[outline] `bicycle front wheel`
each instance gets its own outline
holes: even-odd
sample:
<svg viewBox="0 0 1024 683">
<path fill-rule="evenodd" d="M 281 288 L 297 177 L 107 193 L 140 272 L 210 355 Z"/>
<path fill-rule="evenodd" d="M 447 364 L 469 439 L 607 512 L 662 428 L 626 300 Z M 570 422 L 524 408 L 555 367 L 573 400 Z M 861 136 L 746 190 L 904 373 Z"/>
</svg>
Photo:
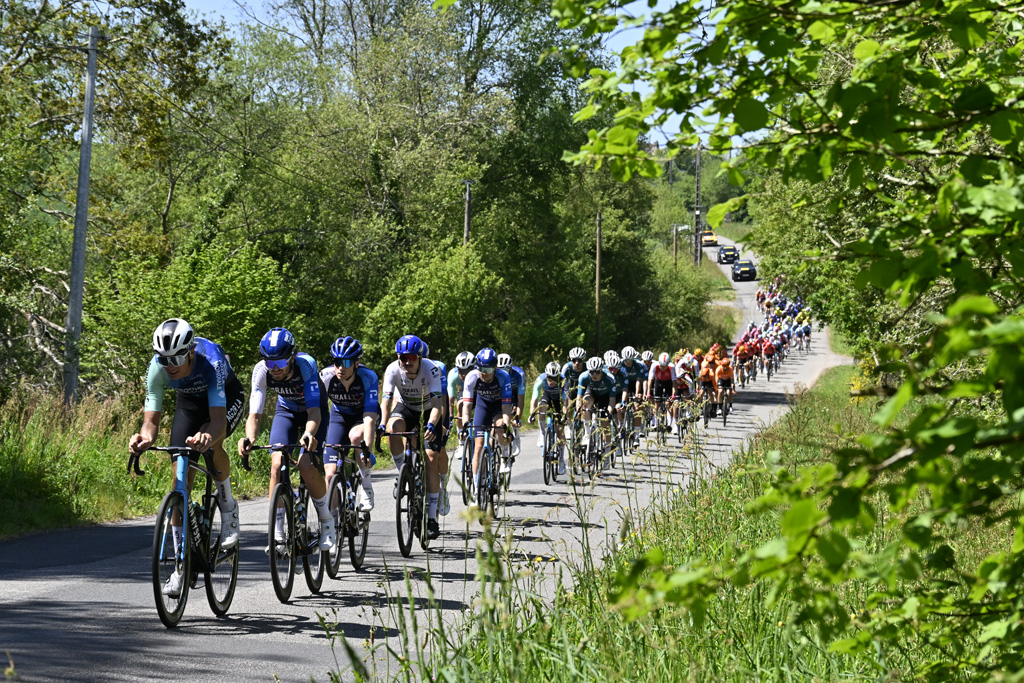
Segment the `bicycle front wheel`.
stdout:
<svg viewBox="0 0 1024 683">
<path fill-rule="evenodd" d="M 276 595 L 282 603 L 288 603 L 293 586 L 296 560 L 296 550 L 293 508 L 294 497 L 290 488 L 280 482 L 275 488 L 271 501 L 268 534 L 270 564 L 272 581 Z M 284 509 L 283 531 L 285 536 L 279 543 L 275 538 L 277 509 Z"/>
<path fill-rule="evenodd" d="M 226 615 L 232 601 L 237 583 L 237 577 L 239 557 L 237 541 L 231 549 L 222 549 L 221 542 L 225 521 L 216 500 L 211 499 L 208 513 L 209 527 L 211 535 L 209 547 L 208 568 L 203 575 L 208 601 L 213 612 L 219 617 Z"/>
<path fill-rule="evenodd" d="M 552 460 L 553 448 L 553 436 L 549 427 L 544 430 L 543 441 L 542 465 L 544 482 L 545 486 L 550 485 L 552 479 L 552 471 L 550 465 Z"/>
<path fill-rule="evenodd" d="M 475 448 L 471 440 L 468 437 L 465 442 L 460 444 L 459 449 L 461 449 L 461 493 L 464 506 L 468 506 L 472 498 L 472 465 Z"/>
<path fill-rule="evenodd" d="M 327 553 L 320 549 L 320 543 L 321 527 L 318 513 L 314 506 L 310 505 L 310 498 L 307 490 L 303 489 L 299 498 L 304 517 L 298 536 L 298 546 L 301 552 L 303 571 L 307 586 L 313 595 L 319 593 L 323 581 L 324 571 L 330 560 Z"/>
<path fill-rule="evenodd" d="M 356 525 L 349 537 L 349 542 L 350 560 L 354 569 L 358 570 L 362 567 L 365 557 L 367 546 L 369 526 L 370 526 L 370 514 L 366 512 L 355 512 Z"/>
<path fill-rule="evenodd" d="M 155 525 L 152 560 L 152 578 L 154 594 L 158 614 L 162 623 L 169 628 L 176 626 L 184 612 L 190 587 L 191 565 L 191 553 L 190 540 L 186 529 L 179 529 L 179 548 L 175 547 L 172 516 L 178 516 L 180 526 L 184 512 L 184 499 L 180 493 L 172 491 L 165 496 L 160 506 Z M 170 591 L 173 582 L 177 582 L 179 590 L 176 594 Z"/>
<path fill-rule="evenodd" d="M 413 479 L 409 463 L 404 463 L 398 477 L 398 493 L 396 501 L 396 523 L 399 548 L 403 557 L 410 558 L 414 531 L 418 522 L 415 518 L 414 504 Z"/>
<path fill-rule="evenodd" d="M 332 478 L 328 496 L 328 503 L 335 525 L 337 536 L 337 544 L 340 545 L 342 539 L 350 536 L 351 530 L 347 528 L 348 508 L 348 502 L 347 487 L 345 483 L 342 468 L 340 467 Z M 340 567 L 341 554 L 338 550 L 328 555 L 326 566 L 327 575 L 332 579 L 337 579 Z"/>
</svg>

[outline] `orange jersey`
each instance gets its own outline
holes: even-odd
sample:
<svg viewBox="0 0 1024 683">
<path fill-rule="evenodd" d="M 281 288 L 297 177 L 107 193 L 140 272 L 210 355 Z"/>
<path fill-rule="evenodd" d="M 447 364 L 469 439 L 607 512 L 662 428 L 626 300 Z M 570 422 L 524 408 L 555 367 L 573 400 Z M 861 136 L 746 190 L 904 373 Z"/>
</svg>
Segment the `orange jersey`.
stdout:
<svg viewBox="0 0 1024 683">
<path fill-rule="evenodd" d="M 716 372 L 714 362 L 713 360 L 705 360 L 701 367 L 699 378 L 702 381 L 713 381 Z"/>
<path fill-rule="evenodd" d="M 730 380 L 734 378 L 733 370 L 731 366 L 720 365 L 716 370 L 715 375 L 717 380 Z"/>
</svg>

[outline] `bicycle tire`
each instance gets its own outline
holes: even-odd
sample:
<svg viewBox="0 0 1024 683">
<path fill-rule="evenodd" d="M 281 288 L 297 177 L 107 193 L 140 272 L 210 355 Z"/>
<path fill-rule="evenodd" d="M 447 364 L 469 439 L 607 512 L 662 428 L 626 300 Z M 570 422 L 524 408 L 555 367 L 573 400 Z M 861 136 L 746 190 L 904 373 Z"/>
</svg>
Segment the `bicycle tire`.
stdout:
<svg viewBox="0 0 1024 683">
<path fill-rule="evenodd" d="M 163 585 L 174 571 L 180 571 L 186 578 L 191 576 L 191 544 L 189 530 L 183 527 L 181 541 L 182 557 L 178 558 L 174 549 L 172 525 L 172 516 L 176 509 L 180 516 L 184 511 L 184 498 L 179 492 L 173 491 L 166 494 L 159 508 L 154 529 L 154 536 L 152 556 L 152 577 L 155 601 L 160 621 L 168 628 L 173 628 L 178 624 L 184 612 L 190 588 L 190 580 L 182 580 L 181 592 L 177 598 L 172 598 L 163 594 Z"/>
<path fill-rule="evenodd" d="M 418 534 L 421 548 L 425 551 L 429 548 L 430 540 L 428 532 L 428 520 L 425 483 L 425 471 L 421 469 L 417 471 L 414 481 L 414 509 L 416 513 L 415 519 L 418 523 Z"/>
<path fill-rule="evenodd" d="M 318 511 L 311 504 L 310 496 L 307 489 L 303 488 L 300 493 L 301 509 L 305 511 L 304 523 L 298 534 L 298 538 L 304 574 L 307 586 L 312 594 L 318 594 L 321 588 L 326 566 L 330 560 L 327 553 L 322 550 L 320 546 L 321 527 Z"/>
<path fill-rule="evenodd" d="M 721 403 L 722 419 L 723 427 L 727 426 L 728 410 L 728 404 L 727 399 L 724 395 Z"/>
<path fill-rule="evenodd" d="M 472 489 L 472 467 L 473 457 L 475 453 L 475 445 L 471 446 L 471 440 L 467 437 L 466 442 L 464 446 L 460 445 L 462 449 L 461 468 L 461 475 L 462 491 L 461 493 L 464 506 L 469 506 L 473 496 Z"/>
<path fill-rule="evenodd" d="M 546 486 L 551 484 L 552 479 L 550 465 L 552 449 L 552 437 L 550 425 L 546 425 L 543 435 L 543 441 L 542 464 L 544 483 Z"/>
<path fill-rule="evenodd" d="M 410 557 L 415 526 L 414 521 L 412 479 L 412 473 L 408 462 L 403 464 L 398 476 L 398 495 L 396 499 L 396 526 L 400 553 L 406 558 Z"/>
<path fill-rule="evenodd" d="M 480 475 L 478 487 L 478 503 L 482 511 L 490 513 L 493 518 L 495 515 L 495 498 L 497 487 L 494 469 L 496 451 L 486 444 L 481 454 Z"/>
<path fill-rule="evenodd" d="M 361 569 L 365 560 L 370 522 L 370 513 L 356 511 L 355 516 L 356 526 L 353 534 L 349 536 L 349 548 L 350 562 L 355 570 Z"/>
<path fill-rule="evenodd" d="M 237 577 L 239 558 L 238 543 L 228 550 L 222 550 L 220 543 L 220 533 L 214 538 L 213 529 L 223 529 L 223 519 L 216 500 L 209 496 L 207 517 L 210 533 L 207 567 L 204 573 L 204 581 L 207 597 L 212 611 L 219 617 L 225 616 L 231 604 L 237 583 Z"/>
<path fill-rule="evenodd" d="M 296 551 L 293 506 L 294 498 L 290 487 L 280 482 L 275 488 L 271 500 L 268 530 L 268 539 L 271 576 L 275 592 L 280 602 L 287 603 L 290 597 L 294 580 L 296 560 Z M 276 514 L 279 505 L 284 508 L 284 526 L 285 542 L 279 545 L 285 549 L 283 553 L 278 551 L 278 544 L 275 540 Z"/>
<path fill-rule="evenodd" d="M 348 526 L 348 504 L 347 483 L 343 474 L 343 467 L 339 466 L 331 480 L 328 492 L 328 503 L 335 525 L 339 546 L 341 538 L 352 537 Z M 333 554 L 333 558 L 329 553 L 326 569 L 327 575 L 332 579 L 338 579 L 341 561 L 341 555 L 340 550 Z"/>
</svg>

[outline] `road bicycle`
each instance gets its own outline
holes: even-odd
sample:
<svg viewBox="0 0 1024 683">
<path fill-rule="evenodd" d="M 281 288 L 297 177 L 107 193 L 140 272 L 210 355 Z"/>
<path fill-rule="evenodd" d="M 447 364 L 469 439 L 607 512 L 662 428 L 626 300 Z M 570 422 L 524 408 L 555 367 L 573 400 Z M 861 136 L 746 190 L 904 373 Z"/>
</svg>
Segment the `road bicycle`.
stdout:
<svg viewBox="0 0 1024 683">
<path fill-rule="evenodd" d="M 422 549 L 427 550 L 429 546 L 429 539 L 427 525 L 425 461 L 419 450 L 420 436 L 419 431 L 405 431 L 401 432 L 385 432 L 384 436 L 398 436 L 406 439 L 406 445 L 404 461 L 397 480 L 396 513 L 396 527 L 400 553 L 406 558 L 410 557 L 414 538 L 418 538 Z M 416 447 L 411 446 L 414 437 L 416 441 Z"/>
<path fill-rule="evenodd" d="M 545 421 L 542 431 L 542 468 L 545 485 L 549 485 L 553 482 L 557 483 L 558 464 L 564 456 L 564 444 L 557 439 L 556 430 L 561 428 L 561 422 L 554 419 L 549 412 L 545 412 Z M 536 416 L 530 416 L 530 422 L 534 421 Z"/>
<path fill-rule="evenodd" d="M 326 568 L 328 576 L 333 579 L 337 578 L 341 560 L 340 543 L 347 537 L 351 564 L 356 571 L 362 567 L 365 556 L 371 517 L 370 513 L 358 510 L 356 503 L 363 486 L 363 477 L 354 451 L 360 451 L 362 455 L 369 459 L 371 467 L 377 462 L 364 441 L 359 446 L 348 444 L 326 444 L 325 448 L 331 448 L 339 452 L 339 466 L 329 485 L 328 494 L 328 501 L 337 532 L 337 544 L 329 555 L 329 561 Z"/>
<path fill-rule="evenodd" d="M 474 440 L 471 430 L 468 430 L 465 437 L 460 434 L 459 439 L 459 443 L 457 447 L 456 458 L 460 460 L 460 472 L 463 504 L 468 506 L 474 496 L 473 492 L 474 486 L 472 466 L 473 456 L 473 446 Z"/>
<path fill-rule="evenodd" d="M 293 464 L 290 453 L 293 448 L 300 448 L 300 456 L 307 451 L 299 444 L 276 444 L 263 446 L 251 446 L 249 451 L 282 451 L 280 478 L 271 495 L 268 529 L 268 552 L 273 586 L 278 599 L 283 603 L 287 603 L 291 595 L 297 563 L 300 557 L 307 586 L 313 595 L 319 593 L 326 568 L 330 561 L 328 553 L 320 549 L 320 521 L 303 479 L 299 476 L 299 488 L 295 489 L 291 479 Z M 311 460 L 319 472 L 323 473 L 322 460 L 318 455 L 310 453 Z M 278 510 L 284 510 L 280 538 L 277 530 L 277 520 Z"/>
<path fill-rule="evenodd" d="M 163 498 L 156 517 L 152 555 L 152 582 L 157 611 L 161 622 L 168 628 L 176 627 L 184 612 L 190 589 L 197 585 L 199 574 L 203 575 L 206 594 L 212 610 L 218 617 L 226 614 L 232 601 L 237 582 L 238 560 L 238 542 L 228 549 L 222 548 L 221 539 L 224 532 L 224 522 L 214 490 L 213 459 L 209 452 L 201 453 L 191 448 L 171 446 L 146 449 L 169 453 L 175 470 L 174 488 Z M 164 586 L 175 572 L 182 577 L 180 592 L 175 596 L 164 593 Z M 193 472 L 204 477 L 205 483 L 198 487 L 202 493 L 195 500 L 192 493 L 197 487 L 187 485 L 188 475 Z M 129 455 L 128 471 L 140 476 L 145 474 L 139 465 L 139 455 Z M 201 456 L 205 466 L 200 466 L 197 461 Z"/>
<path fill-rule="evenodd" d="M 507 448 L 499 446 L 498 449 L 501 455 L 500 461 L 508 471 L 501 471 L 499 468 L 499 481 L 502 487 L 506 492 L 510 489 L 511 477 L 511 468 L 515 461 L 516 456 L 512 454 L 512 445 L 519 436 L 519 427 L 514 423 L 511 428 L 510 432 L 510 443 Z"/>
<path fill-rule="evenodd" d="M 583 451 L 581 457 L 581 465 L 584 473 L 592 480 L 601 468 L 606 446 L 605 439 L 605 432 L 600 425 L 600 420 L 609 420 L 609 414 L 607 408 L 591 408 L 591 417 L 589 421 L 590 430 L 589 439 L 585 432 L 581 444 Z"/>
<path fill-rule="evenodd" d="M 499 466 L 504 448 L 499 442 L 492 446 L 491 437 L 493 426 L 487 425 L 468 425 L 474 433 L 479 429 L 483 440 L 476 486 L 474 488 L 475 498 L 481 511 L 490 513 L 493 518 L 497 518 L 497 506 L 501 495 L 502 485 L 499 473 Z M 506 436 L 509 429 L 505 426 Z"/>
<path fill-rule="evenodd" d="M 654 423 L 655 442 L 659 447 L 663 447 L 667 446 L 668 433 L 669 429 L 668 418 L 668 398 L 655 398 Z"/>
</svg>

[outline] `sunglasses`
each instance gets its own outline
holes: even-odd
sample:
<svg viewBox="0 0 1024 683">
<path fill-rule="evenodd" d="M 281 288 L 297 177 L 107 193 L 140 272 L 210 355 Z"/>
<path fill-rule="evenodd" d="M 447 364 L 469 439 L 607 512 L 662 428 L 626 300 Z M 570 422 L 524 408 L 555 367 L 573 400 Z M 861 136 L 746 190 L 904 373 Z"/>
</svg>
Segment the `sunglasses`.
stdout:
<svg viewBox="0 0 1024 683">
<path fill-rule="evenodd" d="M 274 360 L 265 359 L 265 363 L 268 368 L 273 369 L 283 369 L 287 367 L 289 360 L 288 358 L 284 358 L 286 359 Z"/>
<path fill-rule="evenodd" d="M 584 361 L 582 360 L 573 360 L 572 363 L 573 365 L 582 364 L 583 364 Z"/>
<path fill-rule="evenodd" d="M 157 355 L 157 363 L 164 367 L 178 367 L 183 365 L 188 361 L 189 352 L 187 352 L 182 354 L 170 356 Z"/>
<path fill-rule="evenodd" d="M 490 374 L 495 372 L 496 366 L 489 367 L 487 366 L 482 366 L 478 368 L 482 374 Z"/>
<path fill-rule="evenodd" d="M 358 362 L 354 359 L 335 359 L 334 363 L 335 367 L 339 367 L 350 368 L 354 366 Z"/>
<path fill-rule="evenodd" d="M 404 363 L 411 363 L 419 357 L 415 354 L 399 354 L 398 356 L 400 361 Z"/>
</svg>

